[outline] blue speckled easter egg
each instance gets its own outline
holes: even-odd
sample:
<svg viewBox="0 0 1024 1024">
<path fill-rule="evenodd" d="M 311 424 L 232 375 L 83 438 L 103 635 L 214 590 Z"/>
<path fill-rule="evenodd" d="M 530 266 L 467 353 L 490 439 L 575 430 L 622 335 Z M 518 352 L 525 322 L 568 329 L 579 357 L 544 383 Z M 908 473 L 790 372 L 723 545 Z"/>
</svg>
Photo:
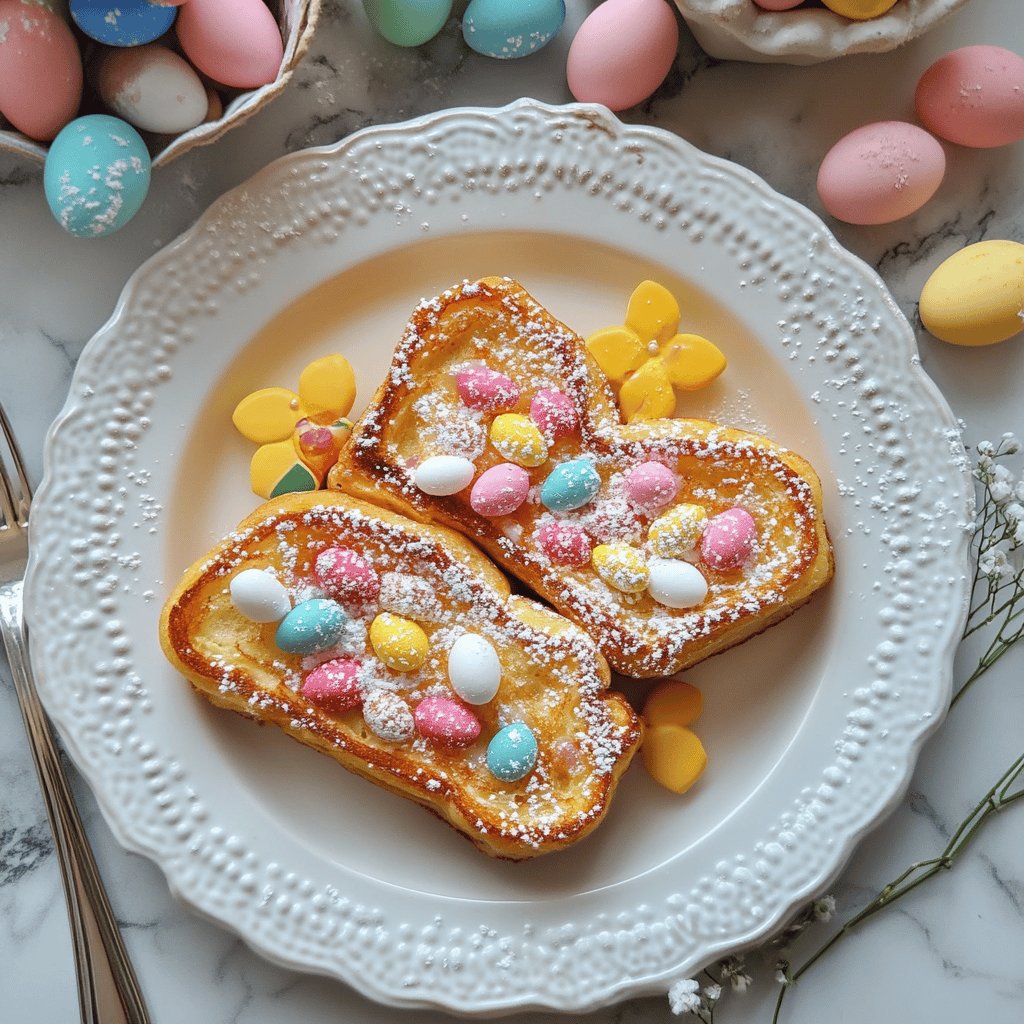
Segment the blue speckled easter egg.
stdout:
<svg viewBox="0 0 1024 1024">
<path fill-rule="evenodd" d="M 275 637 L 276 646 L 287 653 L 307 655 L 320 652 L 332 647 L 340 640 L 345 629 L 347 617 L 341 606 L 333 600 L 313 599 L 297 604 L 285 617 L 278 626 Z"/>
<path fill-rule="evenodd" d="M 452 0 L 363 0 L 365 11 L 372 25 L 385 39 L 395 45 L 406 47 L 418 46 L 432 39 L 444 26 L 451 11 Z"/>
<path fill-rule="evenodd" d="M 108 45 L 122 47 L 142 45 L 154 41 L 170 29 L 177 14 L 177 7 L 152 3 L 147 0 L 70 0 L 70 15 L 79 29 L 94 40 Z"/>
<path fill-rule="evenodd" d="M 512 782 L 523 778 L 532 771 L 537 759 L 538 749 L 536 739 L 531 729 L 524 722 L 515 722 L 503 728 L 493 736 L 487 748 L 486 759 L 488 768 L 497 779 L 507 782 Z"/>
<path fill-rule="evenodd" d="M 79 237 L 94 238 L 110 234 L 125 225 L 142 205 L 149 188 L 151 160 L 144 142 L 136 130 L 124 121 L 108 115 L 94 114 L 76 119 L 64 127 L 50 145 L 44 168 L 44 188 L 48 204 L 56 220 L 69 233 Z"/>
<path fill-rule="evenodd" d="M 586 459 L 576 459 L 556 466 L 542 484 L 540 492 L 540 500 L 544 506 L 554 511 L 568 511 L 577 509 L 589 503 L 597 494 L 601 486 L 601 479 L 592 462 Z"/>
<path fill-rule="evenodd" d="M 512 59 L 527 56 L 541 49 L 557 34 L 565 19 L 565 0 L 470 0 L 463 19 L 463 35 L 468 45 L 480 54 L 501 59 Z"/>
</svg>

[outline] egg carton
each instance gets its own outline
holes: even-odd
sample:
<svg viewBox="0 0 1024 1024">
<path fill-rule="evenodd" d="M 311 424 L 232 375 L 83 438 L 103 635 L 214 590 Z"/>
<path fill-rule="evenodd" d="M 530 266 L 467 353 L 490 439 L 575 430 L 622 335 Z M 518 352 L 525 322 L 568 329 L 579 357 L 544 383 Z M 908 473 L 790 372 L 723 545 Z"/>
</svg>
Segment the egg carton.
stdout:
<svg viewBox="0 0 1024 1024">
<path fill-rule="evenodd" d="M 165 165 L 194 147 L 214 142 L 231 129 L 245 121 L 269 103 L 285 88 L 294 70 L 308 50 L 320 15 L 321 0 L 273 0 L 270 6 L 281 29 L 284 41 L 284 54 L 278 75 L 273 82 L 253 90 L 242 92 L 225 103 L 222 115 L 215 120 L 204 123 L 167 141 L 167 137 L 142 132 L 143 137 L 152 145 L 155 140 L 158 146 L 153 154 L 152 165 L 154 169 Z M 0 150 L 17 153 L 41 164 L 45 162 L 49 146 L 12 130 L 0 130 Z"/>
<path fill-rule="evenodd" d="M 883 16 L 865 21 L 853 21 L 823 8 L 798 9 L 781 12 L 768 12 L 749 0 L 674 0 L 700 46 L 712 57 L 762 63 L 815 64 L 857 53 L 878 53 L 893 50 L 929 30 L 964 5 L 969 0 L 901 0 Z"/>
</svg>

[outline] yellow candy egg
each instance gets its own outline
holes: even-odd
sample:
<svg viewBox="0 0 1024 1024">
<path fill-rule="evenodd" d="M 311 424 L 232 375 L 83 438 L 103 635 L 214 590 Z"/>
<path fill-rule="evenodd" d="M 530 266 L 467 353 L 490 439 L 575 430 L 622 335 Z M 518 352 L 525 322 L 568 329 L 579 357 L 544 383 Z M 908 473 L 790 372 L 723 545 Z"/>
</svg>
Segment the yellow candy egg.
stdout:
<svg viewBox="0 0 1024 1024">
<path fill-rule="evenodd" d="M 653 522 L 650 527 L 648 537 L 653 553 L 664 558 L 679 558 L 697 546 L 708 518 L 706 512 L 701 506 L 685 503 L 676 506 Z"/>
<path fill-rule="evenodd" d="M 669 417 L 673 415 L 676 404 L 675 395 L 670 381 L 661 360 L 651 359 L 646 362 L 622 385 L 619 395 L 620 410 L 628 422 Z"/>
<path fill-rule="evenodd" d="M 609 586 L 624 593 L 639 593 L 646 589 L 650 575 L 643 554 L 637 549 L 625 544 L 602 544 L 594 548 L 592 555 L 592 564 L 599 577 Z"/>
<path fill-rule="evenodd" d="M 426 659 L 429 649 L 429 640 L 426 634 L 418 624 L 408 619 L 385 612 L 377 615 L 370 626 L 369 637 L 376 654 L 387 667 L 400 672 L 412 672 L 420 668 Z"/>
<path fill-rule="evenodd" d="M 1024 329 L 1024 244 L 1003 240 L 989 240 L 967 246 L 944 261 L 930 276 L 921 293 L 919 311 L 924 326 L 937 338 L 956 345 L 979 346 L 994 344 L 1006 340 Z"/>
<path fill-rule="evenodd" d="M 699 717 L 703 709 L 703 695 L 697 688 L 683 681 L 671 679 L 657 685 L 649 694 L 644 704 L 643 715 L 646 724 L 651 728 L 663 725 L 689 726 Z"/>
<path fill-rule="evenodd" d="M 619 326 L 598 331 L 587 339 L 586 347 L 610 381 L 621 382 L 630 373 L 642 365 L 649 355 L 646 347 L 632 330 Z"/>
<path fill-rule="evenodd" d="M 528 416 L 510 413 L 498 415 L 492 423 L 490 430 L 490 440 L 494 448 L 508 461 L 524 467 L 537 467 L 544 463 L 548 456 L 548 446 L 539 428 Z"/>
<path fill-rule="evenodd" d="M 714 381 L 726 368 L 726 359 L 717 346 L 701 336 L 693 334 L 679 334 L 666 343 L 661 352 L 661 359 L 669 380 L 673 386 L 682 390 L 699 390 Z"/>
<path fill-rule="evenodd" d="M 698 737 L 689 729 L 678 725 L 669 724 L 654 726 L 646 731 L 643 742 L 642 753 L 644 764 L 648 772 L 657 783 L 673 792 L 681 794 L 690 789 L 704 771 L 707 763 L 707 755 Z"/>
<path fill-rule="evenodd" d="M 852 20 L 868 20 L 879 17 L 893 7 L 898 0 L 823 0 L 824 5 L 835 13 Z"/>
</svg>

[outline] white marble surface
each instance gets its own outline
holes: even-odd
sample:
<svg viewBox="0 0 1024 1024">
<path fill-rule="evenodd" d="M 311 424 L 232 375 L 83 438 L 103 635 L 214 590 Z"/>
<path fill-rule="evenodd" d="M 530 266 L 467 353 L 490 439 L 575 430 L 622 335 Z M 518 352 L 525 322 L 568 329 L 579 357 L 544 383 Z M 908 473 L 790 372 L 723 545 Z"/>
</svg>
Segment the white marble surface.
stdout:
<svg viewBox="0 0 1024 1024">
<path fill-rule="evenodd" d="M 62 405 L 78 353 L 110 312 L 127 277 L 144 259 L 187 227 L 212 199 L 285 151 L 336 140 L 354 129 L 454 105 L 495 105 L 526 94 L 558 103 L 569 99 L 563 72 L 567 41 L 594 2 L 569 0 L 568 24 L 558 40 L 534 58 L 507 66 L 467 53 L 454 21 L 436 41 L 413 53 L 394 50 L 370 35 L 359 3 L 329 1 L 313 51 L 285 95 L 242 129 L 156 173 L 147 206 L 130 226 L 111 239 L 81 243 L 64 237 L 46 211 L 38 168 L 0 154 L 0 391 L 38 479 L 44 429 Z M 865 927 L 790 994 L 782 1019 L 796 1024 L 841 1021 L 1018 1024 L 1024 1014 L 1024 868 L 1020 855 L 1024 809 L 1017 806 L 990 824 L 962 863 Z M 709 151 L 745 163 L 779 189 L 821 212 L 812 185 L 817 161 L 836 137 L 865 121 L 911 116 L 913 83 L 929 61 L 954 46 L 995 41 L 1024 53 L 1024 25 L 1017 0 L 975 0 L 964 11 L 903 51 L 804 69 L 720 63 L 706 59 L 684 31 L 678 64 L 654 101 L 623 116 L 669 128 Z M 157 1024 L 193 1022 L 431 1022 L 449 1019 L 440 1014 L 399 1012 L 375 1007 L 336 983 L 283 971 L 258 959 L 242 943 L 176 905 L 156 867 L 117 848 L 84 785 L 74 780 L 98 859 Z M 0 1021 L 63 1024 L 77 1019 L 66 918 L 51 841 L 5 665 L 0 666 Z M 912 861 L 938 853 L 951 829 L 1021 749 L 1024 650 L 1017 650 L 990 673 L 926 747 L 905 802 L 859 849 L 835 888 L 842 918 Z M 871 229 L 834 226 L 841 241 L 878 269 L 913 322 L 917 294 L 930 269 L 959 246 L 984 238 L 1024 238 L 1024 144 L 987 153 L 950 149 L 949 173 L 937 198 L 909 222 Z M 953 349 L 919 333 L 922 358 L 974 440 L 1023 429 L 1024 363 L 1020 340 L 986 350 Z M 727 1024 L 770 1020 L 775 994 L 770 965 L 756 968 L 752 990 L 723 1000 L 715 1018 Z M 590 1018 L 599 1024 L 669 1021 L 666 1001 L 651 999 L 615 1006 Z"/>
</svg>

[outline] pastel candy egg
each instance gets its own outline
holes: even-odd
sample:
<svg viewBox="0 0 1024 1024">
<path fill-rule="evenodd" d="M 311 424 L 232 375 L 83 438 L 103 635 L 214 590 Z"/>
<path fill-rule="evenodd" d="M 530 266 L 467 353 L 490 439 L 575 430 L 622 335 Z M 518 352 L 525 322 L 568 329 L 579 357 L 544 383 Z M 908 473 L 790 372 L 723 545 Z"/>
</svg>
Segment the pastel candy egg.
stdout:
<svg viewBox="0 0 1024 1024">
<path fill-rule="evenodd" d="M 443 27 L 451 11 L 452 0 L 363 0 L 363 6 L 372 25 L 386 40 L 397 46 L 410 47 L 418 46 L 432 39 Z"/>
<path fill-rule="evenodd" d="M 720 570 L 732 570 L 743 564 L 750 555 L 757 537 L 757 527 L 749 513 L 739 507 L 733 507 L 711 518 L 705 526 L 701 540 L 701 557 L 708 566 Z"/>
<path fill-rule="evenodd" d="M 402 672 L 410 672 L 418 670 L 423 664 L 429 651 L 429 639 L 421 627 L 415 622 L 388 612 L 384 612 L 377 615 L 371 624 L 369 633 L 370 640 L 376 654 L 385 665 L 395 671 Z"/>
<path fill-rule="evenodd" d="M 532 399 L 530 405 L 530 416 L 548 440 L 552 442 L 571 435 L 578 431 L 579 419 L 575 404 L 567 395 L 556 389 L 541 389 Z"/>
<path fill-rule="evenodd" d="M 592 561 L 595 570 L 600 578 L 610 587 L 623 593 L 640 593 L 648 586 L 649 572 L 642 552 L 626 544 L 615 543 L 599 545 L 593 550 Z"/>
<path fill-rule="evenodd" d="M 202 123 L 206 115 L 208 104 L 205 88 L 197 74 L 180 56 L 164 46 L 154 44 L 110 51 L 103 57 L 96 72 L 96 88 L 104 102 L 113 112 L 138 128 L 152 132 L 177 134 L 188 130 Z"/>
<path fill-rule="evenodd" d="M 654 554 L 666 558 L 679 558 L 697 547 L 708 518 L 704 509 L 698 505 L 683 503 L 666 512 L 651 524 L 648 535 L 649 543 Z"/>
<path fill-rule="evenodd" d="M 649 727 L 668 724 L 674 724 L 680 726 L 689 726 L 701 715 L 703 708 L 702 692 L 692 685 L 680 680 L 669 679 L 659 684 L 648 694 L 643 707 L 643 718 Z"/>
<path fill-rule="evenodd" d="M 476 52 L 498 59 L 512 59 L 526 56 L 542 48 L 557 34 L 565 19 L 565 0 L 471 0 L 464 15 L 462 26 L 465 41 Z"/>
<path fill-rule="evenodd" d="M 869 20 L 880 16 L 888 11 L 896 4 L 898 0 L 822 0 L 825 6 L 835 13 L 852 20 Z"/>
<path fill-rule="evenodd" d="M 347 618 L 341 606 L 335 601 L 323 599 L 313 599 L 298 604 L 287 614 L 278 627 L 275 638 L 276 645 L 287 653 L 304 655 L 317 653 L 332 647 L 340 640 L 345 630 Z"/>
<path fill-rule="evenodd" d="M 553 564 L 577 567 L 585 565 L 590 561 L 592 547 L 590 538 L 584 530 L 574 525 L 558 522 L 549 522 L 540 527 L 537 533 L 538 542 L 543 552 Z"/>
<path fill-rule="evenodd" d="M 649 579 L 648 586 L 649 593 L 654 600 L 667 607 L 677 609 L 694 607 L 703 602 L 708 592 L 707 582 L 697 568 L 688 562 L 675 559 L 653 558 L 648 564 Z"/>
<path fill-rule="evenodd" d="M 448 654 L 448 676 L 453 688 L 460 698 L 472 705 L 486 704 L 494 698 L 498 690 L 501 677 L 501 664 L 497 652 L 488 640 L 476 634 L 467 633 L 457 639 Z"/>
<path fill-rule="evenodd" d="M 69 233 L 79 237 L 98 237 L 107 235 L 124 226 L 141 207 L 149 188 L 151 161 L 145 144 L 134 128 L 122 120 L 107 115 L 93 114 L 77 119 L 64 127 L 50 145 L 44 168 L 44 188 L 48 204 L 57 222 Z"/>
<path fill-rule="evenodd" d="M 416 486 L 425 493 L 434 496 L 448 496 L 460 492 L 471 483 L 476 469 L 474 463 L 468 459 L 459 456 L 442 455 L 429 457 L 416 467 L 413 474 L 413 479 Z"/>
<path fill-rule="evenodd" d="M 147 0 L 70 0 L 70 15 L 81 31 L 98 42 L 113 46 L 124 47 L 137 46 L 151 42 L 166 33 L 174 22 L 177 11 L 175 7 L 152 3 Z"/>
<path fill-rule="evenodd" d="M 690 789 L 704 771 L 707 763 L 707 755 L 699 739 L 690 729 L 674 724 L 656 725 L 645 732 L 642 748 L 642 755 L 645 767 L 652 778 L 659 784 L 670 791 L 681 794 Z"/>
<path fill-rule="evenodd" d="M 378 737 L 389 742 L 402 742 L 412 737 L 416 730 L 414 717 L 405 700 L 396 693 L 381 688 L 364 696 L 362 710 L 364 720 L 368 728 Z"/>
<path fill-rule="evenodd" d="M 889 121 L 865 125 L 844 136 L 829 150 L 819 168 L 817 187 L 823 205 L 832 216 L 852 224 L 875 225 L 896 221 L 919 210 L 938 190 L 945 174 L 945 156 L 941 144 L 921 128 L 905 122 Z"/>
<path fill-rule="evenodd" d="M 509 514 L 519 508 L 527 498 L 530 486 L 529 476 L 521 467 L 508 463 L 502 463 L 484 472 L 473 485 L 470 496 L 471 507 L 480 515 L 491 517 Z"/>
<path fill-rule="evenodd" d="M 496 417 L 491 425 L 490 436 L 491 444 L 506 460 L 527 467 L 537 467 L 547 460 L 548 446 L 539 428 L 530 418 L 519 414 L 507 413 Z"/>
<path fill-rule="evenodd" d="M 51 10 L 18 0 L 0 0 L 0 112 L 17 130 L 38 141 L 50 141 L 75 116 L 81 99 L 83 75 L 78 45 L 71 31 L 62 19 Z"/>
<path fill-rule="evenodd" d="M 315 562 L 314 573 L 318 584 L 331 595 L 341 600 L 351 602 L 371 602 L 376 600 L 380 591 L 380 578 L 368 560 L 353 550 L 343 547 L 331 547 L 319 553 Z"/>
<path fill-rule="evenodd" d="M 473 713 L 463 705 L 446 697 L 434 695 L 425 697 L 417 706 L 414 713 L 415 726 L 421 735 L 446 745 L 459 747 L 471 744 L 480 736 L 481 724 Z"/>
<path fill-rule="evenodd" d="M 634 507 L 646 512 L 653 512 L 670 503 L 675 496 L 678 486 L 675 475 L 666 465 L 652 461 L 643 463 L 633 468 L 626 474 L 625 487 L 627 498 Z"/>
<path fill-rule="evenodd" d="M 339 713 L 354 709 L 362 703 L 362 694 L 358 682 L 359 662 L 353 659 L 334 659 L 319 666 L 308 674 L 301 685 L 300 693 L 313 704 L 327 711 Z"/>
<path fill-rule="evenodd" d="M 485 413 L 492 413 L 512 408 L 517 404 L 520 398 L 520 389 L 512 380 L 505 375 L 482 366 L 473 366 L 459 372 L 456 376 L 457 389 L 461 400 L 468 408 Z"/>
<path fill-rule="evenodd" d="M 215 81 L 227 86 L 250 89 L 273 82 L 276 78 L 283 58 L 283 44 L 279 27 L 267 5 L 261 0 L 189 0 L 181 8 L 176 29 L 179 41 L 186 55 L 194 66 Z"/>
<path fill-rule="evenodd" d="M 592 462 L 586 459 L 577 459 L 556 465 L 541 486 L 540 499 L 544 506 L 554 511 L 571 511 L 582 507 L 594 499 L 601 487 L 601 479 Z"/>
<path fill-rule="evenodd" d="M 498 780 L 512 782 L 520 780 L 532 771 L 536 763 L 538 752 L 537 741 L 531 729 L 524 722 L 515 722 L 499 730 L 489 742 L 486 755 L 487 768 Z"/>
<path fill-rule="evenodd" d="M 252 621 L 261 623 L 276 622 L 284 618 L 291 609 L 291 600 L 285 587 L 275 576 L 263 569 L 251 568 L 237 573 L 231 580 L 229 587 L 232 604 L 239 613 Z"/>
<path fill-rule="evenodd" d="M 775 12 L 789 10 L 799 6 L 805 0 L 753 0 L 758 6 L 767 11 L 771 11 Z"/>
</svg>

